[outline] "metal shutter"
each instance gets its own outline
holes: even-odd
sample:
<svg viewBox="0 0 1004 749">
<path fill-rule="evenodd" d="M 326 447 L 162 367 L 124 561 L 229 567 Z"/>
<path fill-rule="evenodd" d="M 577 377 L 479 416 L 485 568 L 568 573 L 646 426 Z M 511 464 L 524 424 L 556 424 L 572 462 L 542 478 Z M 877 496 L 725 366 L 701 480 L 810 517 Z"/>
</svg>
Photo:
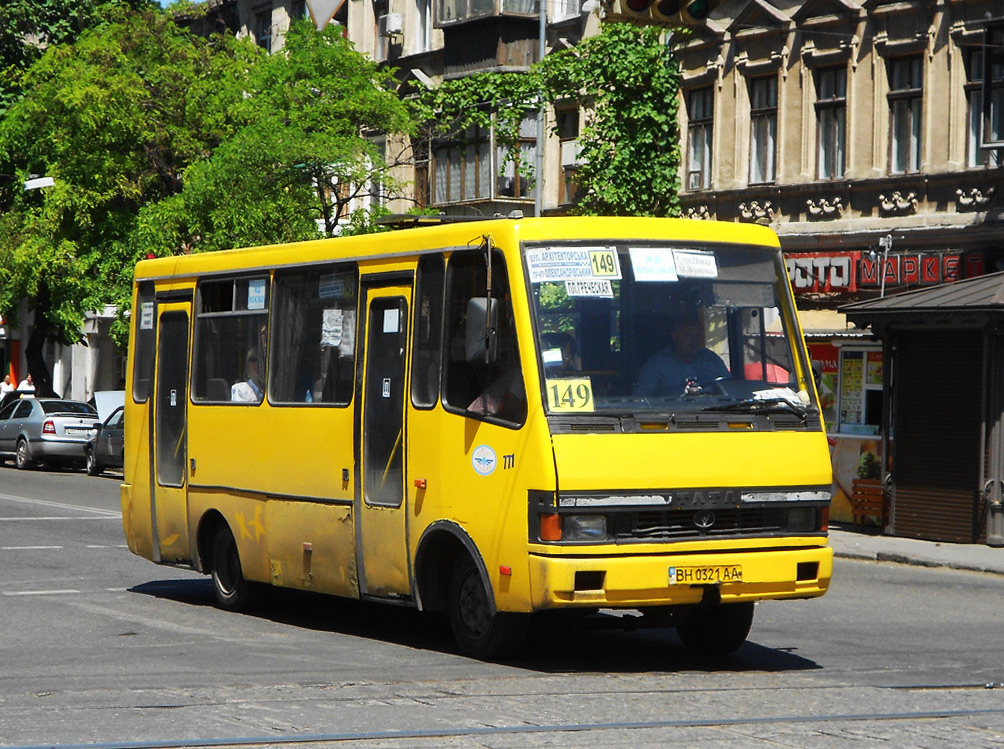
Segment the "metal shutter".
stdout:
<svg viewBox="0 0 1004 749">
<path fill-rule="evenodd" d="M 895 482 L 894 529 L 896 535 L 953 542 L 974 543 L 979 535 L 977 522 L 982 392 L 982 332 L 975 330 L 958 330 L 949 332 L 901 331 L 896 336 L 894 383 L 894 421 L 893 474 Z"/>
</svg>

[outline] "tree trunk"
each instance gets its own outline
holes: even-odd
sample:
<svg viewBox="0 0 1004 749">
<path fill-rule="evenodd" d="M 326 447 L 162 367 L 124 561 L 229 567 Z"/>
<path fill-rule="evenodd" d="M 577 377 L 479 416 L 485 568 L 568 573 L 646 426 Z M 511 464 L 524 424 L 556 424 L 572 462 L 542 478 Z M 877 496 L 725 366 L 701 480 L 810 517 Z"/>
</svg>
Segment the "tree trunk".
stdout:
<svg viewBox="0 0 1004 749">
<path fill-rule="evenodd" d="M 52 326 L 47 317 L 50 305 L 49 291 L 44 281 L 40 286 L 33 310 L 33 322 L 29 339 L 25 351 L 28 368 L 28 373 L 32 376 L 36 397 L 56 397 L 53 387 L 52 376 L 44 357 L 44 345 L 52 330 Z"/>
<path fill-rule="evenodd" d="M 31 334 L 25 352 L 29 372 L 33 380 L 36 397 L 53 397 L 57 396 L 53 389 L 52 377 L 44 358 L 43 349 L 46 338 L 48 334 L 37 325 L 33 325 Z"/>
</svg>

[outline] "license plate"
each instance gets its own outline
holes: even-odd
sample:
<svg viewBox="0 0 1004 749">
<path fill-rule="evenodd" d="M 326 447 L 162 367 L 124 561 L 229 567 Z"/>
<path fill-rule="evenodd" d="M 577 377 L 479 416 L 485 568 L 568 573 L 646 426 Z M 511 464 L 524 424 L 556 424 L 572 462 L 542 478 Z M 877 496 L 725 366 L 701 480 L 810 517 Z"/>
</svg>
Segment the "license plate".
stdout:
<svg viewBox="0 0 1004 749">
<path fill-rule="evenodd" d="M 90 427 L 66 427 L 66 433 L 73 435 L 82 434 L 86 434 L 90 431 Z"/>
<path fill-rule="evenodd" d="M 668 578 L 670 585 L 687 584 L 695 585 L 742 582 L 742 565 L 709 565 L 702 566 L 669 567 Z"/>
</svg>

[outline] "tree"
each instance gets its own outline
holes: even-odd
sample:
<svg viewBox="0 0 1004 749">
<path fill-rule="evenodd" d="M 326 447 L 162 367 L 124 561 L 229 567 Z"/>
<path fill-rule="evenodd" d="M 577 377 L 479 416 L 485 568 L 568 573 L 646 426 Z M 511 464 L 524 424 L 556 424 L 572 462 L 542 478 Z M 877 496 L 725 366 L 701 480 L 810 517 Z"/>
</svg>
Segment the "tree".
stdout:
<svg viewBox="0 0 1004 749">
<path fill-rule="evenodd" d="M 538 67 L 551 103 L 565 99 L 592 101 L 586 126 L 580 134 L 580 162 L 577 178 L 582 196 L 578 208 L 588 214 L 671 216 L 679 214 L 680 137 L 678 116 L 679 69 L 670 47 L 662 41 L 662 30 L 656 27 L 637 27 L 626 23 L 605 24 L 600 34 L 583 40 L 578 46 L 547 56 Z"/>
<path fill-rule="evenodd" d="M 658 27 L 640 28 L 629 24 L 605 23 L 600 34 L 585 39 L 574 48 L 553 52 L 525 73 L 485 73 L 445 82 L 422 97 L 419 111 L 431 137 L 456 134 L 473 125 L 494 126 L 497 140 L 513 155 L 520 121 L 543 101 L 549 104 L 576 99 L 587 107 L 586 126 L 579 135 L 580 161 L 577 177 L 581 196 L 577 211 L 588 214 L 669 216 L 678 214 L 680 136 L 677 118 L 678 66 Z M 532 174 L 532 164 L 520 163 L 523 174 Z"/>
<path fill-rule="evenodd" d="M 201 250 L 296 240 L 337 234 L 354 200 L 366 194 L 377 184 L 385 195 L 401 187 L 391 178 L 378 135 L 408 134 L 413 129 L 408 111 L 396 94 L 397 82 L 393 74 L 357 52 L 334 25 L 318 31 L 306 20 L 290 27 L 282 51 L 258 60 L 249 73 L 244 93 L 235 114 L 240 129 L 206 160 L 192 165 L 186 175 L 183 196 L 186 209 L 193 218 L 194 248 Z"/>
<path fill-rule="evenodd" d="M 52 383 L 41 352 L 47 338 L 66 344 L 78 341 L 85 312 L 112 303 L 128 310 L 131 269 L 141 250 L 131 242 L 140 209 L 180 193 L 183 169 L 195 159 L 205 158 L 234 129 L 226 113 L 240 96 L 240 78 L 248 64 L 237 44 L 193 38 L 153 7 L 137 13 L 124 4 L 103 5 L 102 20 L 83 32 L 74 44 L 51 45 L 25 75 L 23 94 L 0 123 L 0 171 L 22 177 L 32 173 L 51 175 L 57 185 L 41 193 L 23 193 L 15 182 L 3 194 L 4 215 L 0 228 L 0 313 L 13 317 L 22 298 L 27 297 L 34 314 L 34 327 L 24 353 L 40 392 L 52 392 Z"/>
<path fill-rule="evenodd" d="M 76 40 L 82 31 L 102 17 L 101 5 L 108 0 L 5 0 L 0 7 L 0 115 L 19 97 L 22 87 L 22 76 L 49 46 L 70 43 Z M 130 4 L 137 7 L 149 4 L 150 0 L 135 0 Z"/>
<path fill-rule="evenodd" d="M 21 299 L 28 298 L 35 326 L 25 351 L 31 373 L 43 393 L 53 388 L 42 354 L 46 339 L 68 344 L 79 341 L 85 312 L 113 303 L 123 315 L 129 308 L 132 269 L 138 258 L 319 237 L 316 219 L 323 219 L 328 234 L 345 215 L 347 199 L 383 177 L 386 167 L 375 144 L 366 137 L 370 129 L 407 132 L 410 124 L 405 107 L 392 91 L 392 76 L 358 54 L 331 28 L 319 33 L 306 23 L 291 29 L 284 51 L 270 57 L 247 39 L 194 37 L 152 5 L 139 13 L 122 3 L 102 7 L 102 20 L 81 34 L 74 44 L 51 45 L 25 75 L 23 94 L 0 123 L 0 173 L 51 175 L 57 184 L 42 194 L 0 188 L 0 313 L 14 318 Z M 122 343 L 128 330 L 121 317 L 112 331 Z"/>
</svg>

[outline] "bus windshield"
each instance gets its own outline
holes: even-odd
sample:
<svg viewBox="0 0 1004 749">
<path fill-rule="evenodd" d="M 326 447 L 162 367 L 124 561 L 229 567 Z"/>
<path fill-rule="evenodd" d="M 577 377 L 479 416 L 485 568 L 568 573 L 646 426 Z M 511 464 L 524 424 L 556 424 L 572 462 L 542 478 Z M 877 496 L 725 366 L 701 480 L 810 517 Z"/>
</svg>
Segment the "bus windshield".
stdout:
<svg viewBox="0 0 1004 749">
<path fill-rule="evenodd" d="M 791 412 L 801 416 L 817 412 L 804 385 L 800 384 L 796 364 L 789 327 L 794 315 L 779 254 L 770 248 L 716 245 L 691 247 L 674 244 L 618 242 L 610 244 L 527 246 L 525 250 L 546 404 L 550 414 L 638 414 L 696 412 L 742 413 Z"/>
</svg>

